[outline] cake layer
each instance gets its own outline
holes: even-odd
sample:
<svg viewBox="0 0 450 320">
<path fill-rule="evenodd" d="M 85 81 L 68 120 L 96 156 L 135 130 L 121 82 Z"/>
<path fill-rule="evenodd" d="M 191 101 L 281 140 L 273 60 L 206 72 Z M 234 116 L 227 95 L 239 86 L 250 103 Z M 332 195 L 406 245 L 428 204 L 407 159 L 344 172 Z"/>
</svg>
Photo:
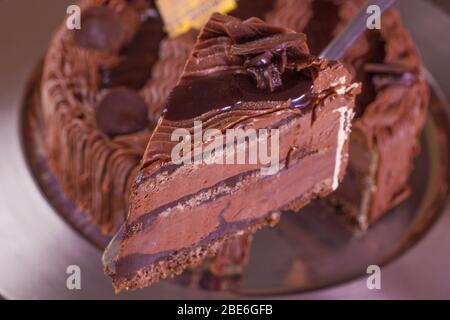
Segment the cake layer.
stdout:
<svg viewBox="0 0 450 320">
<path fill-rule="evenodd" d="M 116 290 L 146 286 L 161 278 L 172 276 L 203 261 L 217 250 L 228 239 L 255 231 L 260 227 L 277 222 L 280 210 L 290 208 L 300 208 L 315 197 L 325 195 L 336 189 L 344 174 L 347 158 L 347 139 L 353 114 L 354 99 L 359 87 L 351 82 L 351 76 L 340 63 L 317 59 L 310 55 L 303 35 L 284 28 L 269 25 L 255 18 L 244 21 L 215 14 L 209 21 L 200 34 L 180 80 L 166 102 L 166 109 L 150 140 L 132 191 L 129 214 L 119 253 L 113 270 L 107 264 L 107 272 L 112 276 Z M 199 122 L 203 133 L 212 128 L 219 134 L 235 129 L 268 132 L 266 146 L 267 155 L 276 155 L 276 171 L 270 171 L 260 158 L 257 162 L 237 162 L 237 153 L 228 154 L 229 150 L 243 148 L 244 159 L 250 160 L 252 139 L 219 141 L 223 151 L 209 154 L 208 161 L 197 161 L 203 150 L 216 143 L 211 137 L 197 142 Z M 179 143 L 171 137 L 177 130 L 184 130 L 188 148 L 186 162 L 178 163 L 173 160 L 173 151 Z"/>
</svg>

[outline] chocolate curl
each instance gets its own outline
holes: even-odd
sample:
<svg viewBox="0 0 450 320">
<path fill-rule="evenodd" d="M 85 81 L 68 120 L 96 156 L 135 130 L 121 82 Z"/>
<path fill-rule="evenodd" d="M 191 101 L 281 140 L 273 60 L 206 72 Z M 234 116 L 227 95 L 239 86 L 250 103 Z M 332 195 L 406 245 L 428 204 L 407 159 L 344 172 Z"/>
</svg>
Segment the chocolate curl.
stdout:
<svg viewBox="0 0 450 320">
<path fill-rule="evenodd" d="M 297 33 L 283 33 L 259 39 L 243 44 L 236 44 L 231 47 L 230 54 L 235 55 L 244 56 L 245 60 L 244 66 L 249 74 L 253 77 L 259 89 L 268 89 L 272 92 L 282 85 L 282 74 L 287 68 L 299 70 L 308 67 L 314 62 L 314 58 L 310 55 L 306 42 L 306 35 Z"/>
</svg>

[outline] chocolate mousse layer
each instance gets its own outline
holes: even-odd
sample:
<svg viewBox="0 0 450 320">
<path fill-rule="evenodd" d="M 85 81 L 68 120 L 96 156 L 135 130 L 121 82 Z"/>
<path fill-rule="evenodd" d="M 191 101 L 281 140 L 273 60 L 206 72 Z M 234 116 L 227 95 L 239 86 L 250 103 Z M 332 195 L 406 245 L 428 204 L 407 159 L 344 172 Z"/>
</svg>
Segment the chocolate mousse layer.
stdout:
<svg viewBox="0 0 450 320">
<path fill-rule="evenodd" d="M 339 62 L 318 59 L 310 54 L 304 35 L 288 29 L 267 24 L 255 17 L 244 21 L 232 17 L 215 14 L 203 28 L 178 83 L 165 103 L 165 110 L 150 140 L 132 189 L 129 214 L 123 234 L 115 240 L 121 244 L 118 254 L 105 263 L 106 271 L 112 278 L 116 291 L 147 286 L 160 279 L 174 276 L 214 255 L 226 241 L 244 234 L 250 234 L 264 226 L 276 224 L 283 209 L 300 209 L 315 197 L 325 196 L 337 188 L 344 174 L 347 161 L 348 138 L 353 112 L 355 95 L 359 92 L 359 85 L 352 83 L 350 74 Z M 223 164 L 224 153 L 216 152 L 210 154 L 209 161 L 196 162 L 197 157 L 196 148 L 201 146 L 203 150 L 218 140 L 204 139 L 199 143 L 187 144 L 191 155 L 184 164 L 173 160 L 173 151 L 179 142 L 172 139 L 172 133 L 184 128 L 185 136 L 194 141 L 199 120 L 204 132 L 210 128 L 224 135 L 229 129 L 266 130 L 268 154 L 277 152 L 277 170 L 271 172 L 260 159 L 255 163 Z M 250 159 L 250 142 L 221 141 L 222 150 L 232 147 L 241 147 Z"/>
</svg>

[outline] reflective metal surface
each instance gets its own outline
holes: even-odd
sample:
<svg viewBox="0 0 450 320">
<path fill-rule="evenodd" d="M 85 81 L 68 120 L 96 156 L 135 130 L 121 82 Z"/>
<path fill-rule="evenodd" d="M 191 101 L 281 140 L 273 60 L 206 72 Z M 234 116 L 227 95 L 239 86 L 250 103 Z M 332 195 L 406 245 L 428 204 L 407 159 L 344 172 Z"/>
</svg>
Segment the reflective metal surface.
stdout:
<svg viewBox="0 0 450 320">
<path fill-rule="evenodd" d="M 0 1 L 0 41 L 7 44 L 0 54 L 0 132 L 3 139 L 0 148 L 0 294 L 7 298 L 49 298 L 68 299 L 91 298 L 158 299 L 173 298 L 227 298 L 254 295 L 296 292 L 306 290 L 303 294 L 289 294 L 288 298 L 450 298 L 450 277 L 446 274 L 450 268 L 450 212 L 447 199 L 447 209 L 441 210 L 442 201 L 433 201 L 442 196 L 439 191 L 447 177 L 442 175 L 446 168 L 439 167 L 449 154 L 444 144 L 450 137 L 439 127 L 448 123 L 448 113 L 441 97 L 436 96 L 434 102 L 435 108 L 430 116 L 423 140 L 423 152 L 417 163 L 413 179 L 415 195 L 391 215 L 379 223 L 366 236 L 351 238 L 346 229 L 322 210 L 318 211 L 311 207 L 312 215 L 307 212 L 300 216 L 283 219 L 279 228 L 262 232 L 257 237 L 251 262 L 239 295 L 189 289 L 172 282 L 164 282 L 147 289 L 115 296 L 108 278 L 103 275 L 100 251 L 82 237 L 54 211 L 33 179 L 24 156 L 19 131 L 21 102 L 28 77 L 45 51 L 52 31 L 61 20 L 70 1 L 41 0 L 38 5 L 33 0 Z M 428 68 L 448 96 L 450 96 L 450 67 L 446 64 L 450 51 L 449 34 L 450 18 L 434 7 L 420 0 L 402 0 L 398 5 L 421 50 Z M 382 269 L 382 290 L 367 290 L 365 278 L 354 278 L 362 275 L 369 264 L 383 264 L 389 262 Z M 66 286 L 66 268 L 70 265 L 79 265 L 82 272 L 82 290 L 68 290 Z M 417 19 L 418 15 L 433 18 L 429 19 Z M 439 206 L 427 207 L 435 203 Z"/>
</svg>

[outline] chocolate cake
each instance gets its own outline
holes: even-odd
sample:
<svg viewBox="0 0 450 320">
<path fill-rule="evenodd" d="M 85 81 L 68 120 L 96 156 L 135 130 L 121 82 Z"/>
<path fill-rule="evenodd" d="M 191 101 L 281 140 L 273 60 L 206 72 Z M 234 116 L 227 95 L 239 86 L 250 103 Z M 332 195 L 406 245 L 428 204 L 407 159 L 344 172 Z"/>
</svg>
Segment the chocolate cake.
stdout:
<svg viewBox="0 0 450 320">
<path fill-rule="evenodd" d="M 145 92 L 150 90 L 148 82 L 152 68 L 158 57 L 159 45 L 164 36 L 162 23 L 156 11 L 148 1 L 130 1 L 81 1 L 83 27 L 79 30 L 69 30 L 63 24 L 54 36 L 45 59 L 42 84 L 42 107 L 45 118 L 45 148 L 50 169 L 56 176 L 66 196 L 78 206 L 104 234 L 113 235 L 123 223 L 127 207 L 129 187 L 155 123 L 152 108 L 145 100 Z"/>
<path fill-rule="evenodd" d="M 428 88 L 424 75 L 423 65 L 409 33 L 403 25 L 398 11 L 394 8 L 387 11 L 382 18 L 381 30 L 369 30 L 352 46 L 343 59 L 344 64 L 351 70 L 355 80 L 363 83 L 363 92 L 356 100 L 356 114 L 350 141 L 350 153 L 349 168 L 341 187 L 328 200 L 335 205 L 341 214 L 360 229 L 365 229 L 409 196 L 408 180 L 413 168 L 413 161 L 420 148 L 420 135 L 426 119 L 429 97 Z M 310 38 L 311 49 L 312 53 L 318 54 L 358 11 L 366 2 L 362 0 L 343 1 L 335 0 L 317 0 L 311 3 L 310 19 L 304 27 L 296 30 L 305 32 Z M 290 27 L 302 27 L 304 19 L 298 15 L 296 19 L 288 7 L 280 7 L 279 18 Z"/>
<path fill-rule="evenodd" d="M 359 90 L 359 85 L 352 83 L 350 74 L 339 62 L 321 60 L 309 54 L 305 36 L 288 29 L 267 24 L 255 17 L 244 21 L 232 17 L 214 14 L 202 30 L 181 77 L 165 104 L 165 110 L 149 142 L 131 193 L 130 208 L 118 255 L 114 260 L 114 266 L 107 264 L 106 272 L 111 275 L 116 290 L 144 287 L 160 279 L 179 274 L 186 268 L 198 265 L 207 257 L 215 254 L 225 241 L 246 233 L 251 233 L 264 226 L 276 224 L 283 209 L 299 209 L 316 197 L 325 196 L 337 188 L 344 174 L 347 161 L 347 140 L 352 119 L 355 95 Z M 199 120 L 205 130 L 214 129 L 220 133 L 233 129 L 270 130 L 270 152 L 279 152 L 278 170 L 268 171 L 262 162 L 224 165 L 223 161 L 229 153 L 212 152 L 208 161 L 196 162 L 199 155 L 194 142 Z M 178 163 L 172 158 L 176 147 L 172 134 L 182 129 L 187 130 L 189 152 L 184 153 L 192 163 Z M 250 154 L 251 142 L 240 144 L 236 140 L 221 141 L 227 151 L 230 146 L 243 147 L 245 154 Z M 200 142 L 202 149 L 213 143 L 209 138 Z M 274 130 L 279 133 L 279 143 L 273 140 Z"/>
<path fill-rule="evenodd" d="M 83 28 L 79 31 L 67 29 L 63 24 L 55 33 L 46 57 L 41 91 L 42 101 L 40 108 L 45 122 L 41 126 L 48 163 L 65 195 L 79 209 L 73 214 L 75 219 L 84 214 L 106 237 L 115 234 L 124 221 L 127 213 L 130 188 L 148 141 L 164 108 L 166 99 L 178 80 L 199 32 L 194 30 L 175 38 L 166 37 L 154 1 L 146 0 L 81 0 Z M 363 93 L 357 97 L 354 129 L 351 135 L 349 168 L 341 187 L 328 199 L 346 219 L 364 229 L 381 217 L 409 195 L 407 183 L 415 153 L 419 151 L 419 136 L 425 120 L 428 98 L 428 93 L 419 55 L 396 9 L 390 9 L 383 17 L 381 30 L 368 31 L 349 51 L 342 61 L 357 80 L 363 83 Z M 237 9 L 229 14 L 245 19 L 255 16 L 277 25 L 285 26 L 307 35 L 310 52 L 317 55 L 366 1 L 360 0 L 258 0 L 239 0 Z M 242 238 L 225 243 L 222 253 L 208 263 L 210 273 L 219 276 L 240 271 L 248 258 L 251 236 L 243 234 Z M 131 106 L 126 117 L 122 116 L 124 104 Z"/>
</svg>

